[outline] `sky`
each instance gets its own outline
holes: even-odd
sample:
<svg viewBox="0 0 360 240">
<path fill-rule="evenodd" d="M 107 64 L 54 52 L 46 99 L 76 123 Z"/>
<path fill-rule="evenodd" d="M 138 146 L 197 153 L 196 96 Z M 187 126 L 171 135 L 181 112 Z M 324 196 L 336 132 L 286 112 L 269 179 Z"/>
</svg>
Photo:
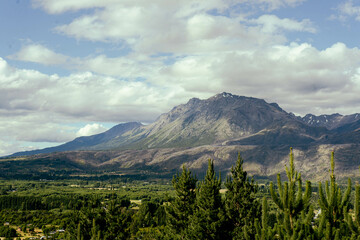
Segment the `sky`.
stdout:
<svg viewBox="0 0 360 240">
<path fill-rule="evenodd" d="M 317 115 L 334 113 L 349 114 L 360 112 L 360 0 L 355 0 L 312 0 L 120 0 L 0 0 L 0 156 L 22 151 L 58 145 L 80 136 L 86 136 L 102 132 L 119 123 L 134 121 L 151 124 L 160 115 L 194 97 L 205 99 L 222 92 L 265 99 L 269 103 L 276 102 L 286 111 L 302 116 L 308 113 Z"/>
</svg>

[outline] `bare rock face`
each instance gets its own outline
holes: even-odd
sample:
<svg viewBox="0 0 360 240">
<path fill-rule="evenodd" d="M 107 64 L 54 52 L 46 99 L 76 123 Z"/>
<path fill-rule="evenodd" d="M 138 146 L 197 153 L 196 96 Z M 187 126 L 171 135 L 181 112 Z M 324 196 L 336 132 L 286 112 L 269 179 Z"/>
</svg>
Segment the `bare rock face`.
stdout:
<svg viewBox="0 0 360 240">
<path fill-rule="evenodd" d="M 334 148 L 338 153 L 337 167 L 340 176 L 354 175 L 360 163 L 360 114 L 356 114 L 345 116 L 338 114 L 317 116 L 309 114 L 302 118 L 286 112 L 275 103 L 268 103 L 261 99 L 234 95 L 224 92 L 204 100 L 193 98 L 186 103 L 177 106 L 167 113 L 162 114 L 154 123 L 145 126 L 136 122 L 120 124 L 103 133 L 87 137 L 81 137 L 59 146 L 34 151 L 17 153 L 12 156 L 31 156 L 25 159 L 24 166 L 35 171 L 39 169 L 72 169 L 78 171 L 105 171 L 120 170 L 167 172 L 177 171 L 183 163 L 195 171 L 203 172 L 209 158 L 215 159 L 215 164 L 220 171 L 227 172 L 236 160 L 238 151 L 242 153 L 245 160 L 245 168 L 252 174 L 259 176 L 274 176 L 283 170 L 288 158 L 289 147 L 293 147 L 297 165 L 304 176 L 308 176 L 315 180 L 327 176 L 329 155 Z M 0 165 L 0 170 L 7 171 L 15 171 L 16 167 L 11 170 L 12 162 L 2 161 Z M 31 161 L 36 168 L 32 168 Z"/>
<path fill-rule="evenodd" d="M 270 104 L 261 99 L 233 95 L 229 93 L 220 93 L 206 100 L 202 100 L 195 98 L 190 99 L 187 104 L 182 104 L 173 108 L 170 112 L 163 114 L 152 124 L 144 126 L 140 123 L 130 123 L 120 124 L 103 133 L 87 137 L 81 137 L 60 146 L 41 150 L 27 152 L 17 153 L 14 156 L 75 150 L 105 150 L 118 148 L 119 149 L 141 149 L 175 147 L 191 147 L 212 144 L 226 145 L 229 142 L 234 141 L 240 138 L 247 138 L 267 128 L 273 129 L 275 124 L 280 124 L 297 123 L 301 122 L 280 108 L 277 104 Z M 251 141 L 246 141 L 246 144 L 252 144 Z"/>
<path fill-rule="evenodd" d="M 188 103 L 175 107 L 168 113 L 161 115 L 156 122 L 143 128 L 147 138 L 142 141 L 148 148 L 161 147 L 174 147 L 178 146 L 187 147 L 198 146 L 206 144 L 220 144 L 226 141 L 249 136 L 269 126 L 275 121 L 282 119 L 294 122 L 293 118 L 279 107 L 267 103 L 261 99 L 238 96 L 227 93 L 222 93 L 205 100 L 201 100 L 196 98 L 190 99 Z"/>
</svg>

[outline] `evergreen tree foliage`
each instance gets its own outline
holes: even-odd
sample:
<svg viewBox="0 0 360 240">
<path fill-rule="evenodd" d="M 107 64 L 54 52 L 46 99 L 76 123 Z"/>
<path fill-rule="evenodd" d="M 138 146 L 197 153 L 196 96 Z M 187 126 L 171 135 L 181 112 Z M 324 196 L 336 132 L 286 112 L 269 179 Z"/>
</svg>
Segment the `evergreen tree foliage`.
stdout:
<svg viewBox="0 0 360 240">
<path fill-rule="evenodd" d="M 261 225 L 257 217 L 255 220 L 255 224 L 254 222 L 256 232 L 254 237 L 250 234 L 253 232 L 249 231 L 247 224 L 244 228 L 244 235 L 246 240 L 253 240 L 251 239 L 259 240 L 269 240 L 276 239 L 277 226 L 276 225 L 273 229 L 269 224 L 269 216 L 268 207 L 269 209 L 268 203 L 266 197 L 264 197 L 263 200 L 262 204 L 262 208 Z"/>
<path fill-rule="evenodd" d="M 126 239 L 130 237 L 130 225 L 132 218 L 131 214 L 126 207 L 123 207 L 123 201 L 119 202 L 115 200 L 111 200 L 106 209 L 105 216 L 105 220 L 102 224 L 104 225 L 103 228 L 98 230 L 97 233 L 98 238 L 105 239 Z"/>
<path fill-rule="evenodd" d="M 228 191 L 226 192 L 225 207 L 227 215 L 229 220 L 227 225 L 233 239 L 245 239 L 243 226 L 247 226 L 246 232 L 248 238 L 254 238 L 255 234 L 255 218 L 259 218 L 261 213 L 260 208 L 260 204 L 258 200 L 255 195 L 258 190 L 257 186 L 252 179 L 250 180 L 247 176 L 247 172 L 243 170 L 243 160 L 239 152 L 237 161 L 236 166 L 231 168 L 231 175 L 227 179 L 225 185 Z"/>
<path fill-rule="evenodd" d="M 312 233 L 311 220 L 314 212 L 309 208 L 311 193 L 311 183 L 307 181 L 304 194 L 303 191 L 301 176 L 295 169 L 292 149 L 291 147 L 289 156 L 290 160 L 290 166 L 285 168 L 288 182 L 282 182 L 279 173 L 277 177 L 277 186 L 278 192 L 276 193 L 272 182 L 270 185 L 270 191 L 273 202 L 274 202 L 279 210 L 278 224 L 277 229 L 278 235 L 280 239 L 303 239 L 306 233 L 308 238 Z"/>
<path fill-rule="evenodd" d="M 214 162 L 210 159 L 208 163 L 208 167 L 205 178 L 201 183 L 199 188 L 197 192 L 196 201 L 196 209 L 193 217 L 192 218 L 191 225 L 189 229 L 189 233 L 188 238 L 193 239 L 206 239 L 210 240 L 221 239 L 226 239 L 230 238 L 226 235 L 226 231 L 224 227 L 226 219 L 224 207 L 222 199 L 220 193 L 221 181 L 221 177 L 217 178 L 214 171 Z"/>
<path fill-rule="evenodd" d="M 197 181 L 196 177 L 192 175 L 190 170 L 186 169 L 183 164 L 181 175 L 177 174 L 173 177 L 172 182 L 176 195 L 175 199 L 172 201 L 166 209 L 167 214 L 166 219 L 167 220 L 166 233 L 168 239 L 184 239 L 185 235 L 185 231 L 187 230 L 190 220 L 195 208 L 196 194 L 196 185 Z"/>
<path fill-rule="evenodd" d="M 352 233 L 351 238 L 352 239 L 360 240 L 360 186 L 357 182 L 355 189 L 354 211 L 354 217 L 353 217 L 348 213 L 346 213 L 346 222 L 348 223 L 348 227 L 349 227 Z"/>
<path fill-rule="evenodd" d="M 131 230 L 134 235 L 141 228 L 156 227 L 156 212 L 159 207 L 159 204 L 153 201 L 142 201 L 142 202 L 137 213 L 134 215 L 134 219 L 131 225 Z"/>
<path fill-rule="evenodd" d="M 340 188 L 336 182 L 334 171 L 335 167 L 334 156 L 334 151 L 332 151 L 331 156 L 330 184 L 326 180 L 325 189 L 325 194 L 321 182 L 319 182 L 319 203 L 321 210 L 321 218 L 318 230 L 318 237 L 328 239 L 337 239 L 341 235 L 343 238 L 349 234 L 348 230 L 347 225 L 345 220 L 350 203 L 351 183 L 350 177 L 348 180 L 348 185 L 347 189 L 343 194 Z"/>
<path fill-rule="evenodd" d="M 66 230 L 67 238 L 73 240 L 90 239 L 94 240 L 101 239 L 126 239 L 130 237 L 130 226 L 132 218 L 131 217 L 133 214 L 125 207 L 121 207 L 121 202 L 118 198 L 113 200 L 110 200 L 108 204 L 100 208 L 85 207 L 80 210 L 73 213 L 70 218 L 71 222 L 67 225 Z"/>
<path fill-rule="evenodd" d="M 0 237 L 5 237 L 7 239 L 13 239 L 13 238 L 18 236 L 16 230 L 8 226 L 0 226 Z"/>
<path fill-rule="evenodd" d="M 77 240 L 82 240 L 83 238 L 81 232 L 81 225 L 79 221 L 77 231 Z"/>
<path fill-rule="evenodd" d="M 95 219 L 93 219 L 91 231 L 91 240 L 98 240 L 98 236 L 100 231 L 97 230 L 97 228 L 96 224 Z"/>
<path fill-rule="evenodd" d="M 171 200 L 165 195 L 156 198 L 141 192 L 142 203 L 138 208 L 130 208 L 129 192 L 124 196 L 118 198 L 117 193 L 103 192 L 100 196 L 99 192 L 85 194 L 50 196 L 26 196 L 6 191 L 6 195 L 0 196 L 0 237 L 11 239 L 16 235 L 15 226 L 34 234 L 34 228 L 40 228 L 46 236 L 56 229 L 66 229 L 51 236 L 55 239 L 82 240 L 151 239 L 184 239 L 188 240 L 203 239 L 224 239 L 269 240 L 274 239 L 297 240 L 295 239 L 326 240 L 344 239 L 360 240 L 360 184 L 356 184 L 354 202 L 350 199 L 351 191 L 351 180 L 349 179 L 346 187 L 338 184 L 335 175 L 334 151 L 331 153 L 329 179 L 326 183 L 319 183 L 317 204 L 311 204 L 311 186 L 308 181 L 303 187 L 301 176 L 295 169 L 293 152 L 290 148 L 289 163 L 285 170 L 287 179 L 283 180 L 277 175 L 277 185 L 270 183 L 270 197 L 267 191 L 258 192 L 258 187 L 243 168 L 243 160 L 239 154 L 236 164 L 231 170 L 225 182 L 227 189 L 224 195 L 220 195 L 221 178 L 216 176 L 213 161 L 209 160 L 205 179 L 197 185 L 197 180 L 185 166 L 181 172 L 175 175 L 172 180 L 175 196 Z M 319 205 L 319 219 L 315 219 L 313 207 Z M 263 196 L 261 207 L 256 195 Z M 8 189 L 14 189 L 14 187 L 4 187 Z"/>
</svg>

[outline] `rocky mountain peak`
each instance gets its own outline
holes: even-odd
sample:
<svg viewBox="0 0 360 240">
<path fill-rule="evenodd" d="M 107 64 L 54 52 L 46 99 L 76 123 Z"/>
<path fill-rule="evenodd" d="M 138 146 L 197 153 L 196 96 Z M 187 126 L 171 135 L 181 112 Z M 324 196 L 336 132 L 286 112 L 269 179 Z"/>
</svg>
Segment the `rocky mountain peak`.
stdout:
<svg viewBox="0 0 360 240">
<path fill-rule="evenodd" d="M 257 122 L 255 118 L 261 118 L 261 121 L 272 121 L 280 117 L 280 115 L 288 117 L 289 114 L 284 111 L 275 103 L 269 104 L 265 100 L 256 98 L 234 95 L 230 93 L 224 92 L 203 100 L 196 98 L 190 99 L 186 104 L 182 104 L 175 107 L 169 112 L 162 115 L 160 119 L 170 122 L 181 119 L 197 118 L 204 117 L 207 121 L 214 120 L 225 119 L 236 123 L 236 119 L 249 120 Z"/>
<path fill-rule="evenodd" d="M 244 145 L 301 144 L 307 144 L 311 142 L 329 143 L 334 142 L 344 142 L 335 134 L 352 134 L 345 139 L 360 139 L 360 115 L 356 114 L 345 116 L 338 114 L 316 116 L 309 114 L 302 118 L 286 112 L 277 103 L 268 103 L 262 99 L 235 95 L 226 92 L 222 92 L 207 99 L 192 98 L 187 103 L 176 106 L 170 111 L 161 115 L 154 123 L 145 126 L 138 122 L 120 124 L 103 133 L 91 136 L 78 138 L 72 141 L 56 147 L 30 152 L 25 154 L 60 151 L 77 150 L 134 149 L 193 147 L 212 144 L 219 145 L 240 144 Z M 340 125 L 345 126 L 336 133 L 327 129 L 338 129 Z"/>
<path fill-rule="evenodd" d="M 304 117 L 300 118 L 302 117 L 298 118 L 305 123 L 310 126 L 317 127 L 324 127 L 330 130 L 340 127 L 344 125 L 352 123 L 357 121 L 360 120 L 360 114 L 345 115 L 345 116 L 338 113 L 334 113 L 336 114 L 326 115 L 327 114 L 317 116 L 312 114 L 306 114 Z"/>
<path fill-rule="evenodd" d="M 284 111 L 276 104 L 268 104 L 265 100 L 256 98 L 234 95 L 229 93 L 223 92 L 207 99 L 192 98 L 186 104 L 182 104 L 175 107 L 169 112 L 161 115 L 156 122 L 146 127 L 146 134 L 147 138 L 146 143 L 148 147 L 181 146 L 198 145 L 219 143 L 231 139 L 237 139 L 240 137 L 245 137 L 255 133 L 280 120 L 287 121 L 297 121 L 290 115 Z"/>
<path fill-rule="evenodd" d="M 237 96 L 230 93 L 224 92 L 217 94 L 212 98 L 228 98 L 229 97 L 230 98 L 237 97 Z"/>
</svg>

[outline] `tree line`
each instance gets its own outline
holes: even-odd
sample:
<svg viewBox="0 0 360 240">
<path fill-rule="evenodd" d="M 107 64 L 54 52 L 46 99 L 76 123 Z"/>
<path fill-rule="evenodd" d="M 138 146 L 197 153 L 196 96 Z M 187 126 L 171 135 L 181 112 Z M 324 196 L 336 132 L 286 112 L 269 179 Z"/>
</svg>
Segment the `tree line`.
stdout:
<svg viewBox="0 0 360 240">
<path fill-rule="evenodd" d="M 222 181 L 221 176 L 216 174 L 213 160 L 209 160 L 205 178 L 200 181 L 184 165 L 181 172 L 173 176 L 172 183 L 175 195 L 164 199 L 143 199 L 137 210 L 133 207 L 129 199 L 117 196 L 113 193 L 106 201 L 96 196 L 85 198 L 75 198 L 53 199 L 49 198 L 41 203 L 35 198 L 13 198 L 9 196 L 1 196 L 0 201 L 0 206 L 11 209 L 16 208 L 25 212 L 38 206 L 43 209 L 50 209 L 54 206 L 66 206 L 58 225 L 65 229 L 64 239 L 86 240 L 109 239 L 215 239 L 242 239 L 247 240 L 294 239 L 360 239 L 360 186 L 356 183 L 355 190 L 355 199 L 351 199 L 352 185 L 350 178 L 345 189 L 340 188 L 336 180 L 335 170 L 334 152 L 331 152 L 329 178 L 325 183 L 319 182 L 317 189 L 317 205 L 312 192 L 313 186 L 309 180 L 303 183 L 301 175 L 295 168 L 293 150 L 290 148 L 289 163 L 285 168 L 287 180 L 282 180 L 278 173 L 276 184 L 270 182 L 269 194 L 259 199 L 259 187 L 243 168 L 244 161 L 239 153 L 236 165 L 232 167 L 229 175 Z M 219 191 L 223 183 L 226 188 L 224 192 Z"/>
</svg>

